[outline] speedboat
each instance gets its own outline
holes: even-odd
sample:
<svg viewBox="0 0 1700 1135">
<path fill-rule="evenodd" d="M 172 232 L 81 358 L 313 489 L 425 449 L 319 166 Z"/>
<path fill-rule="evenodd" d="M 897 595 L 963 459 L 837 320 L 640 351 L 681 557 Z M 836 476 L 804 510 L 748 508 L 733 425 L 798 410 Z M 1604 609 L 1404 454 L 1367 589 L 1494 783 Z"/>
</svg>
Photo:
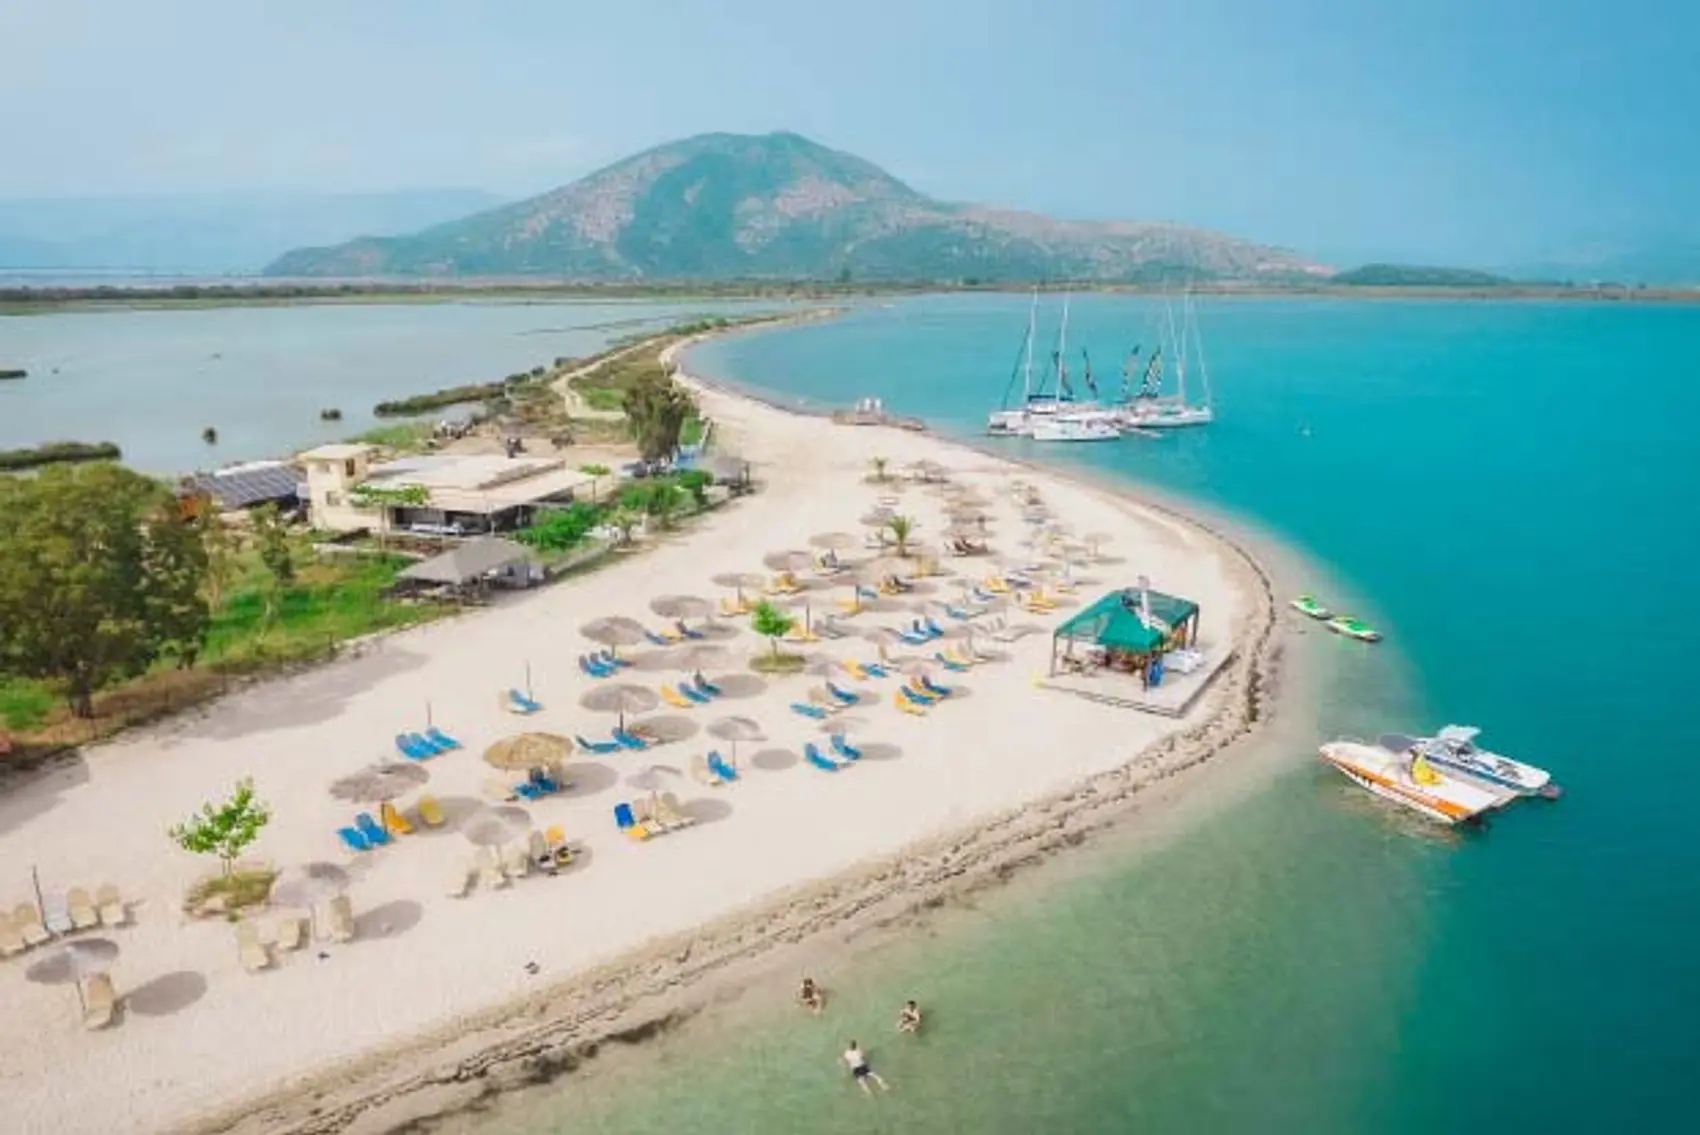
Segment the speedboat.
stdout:
<svg viewBox="0 0 1700 1135">
<path fill-rule="evenodd" d="M 1397 734 L 1387 734 L 1377 740 L 1381 747 L 1419 753 L 1434 766 L 1465 774 L 1522 795 L 1539 795 L 1551 798 L 1561 794 L 1548 771 L 1478 748 L 1474 742 L 1481 730 L 1472 726 L 1447 725 L 1433 737 L 1412 738 Z"/>
<path fill-rule="evenodd" d="M 1332 612 L 1309 594 L 1302 594 L 1291 600 L 1289 605 L 1294 609 L 1311 618 L 1319 620 L 1329 620 L 1332 616 Z"/>
<path fill-rule="evenodd" d="M 1327 620 L 1328 627 L 1335 632 L 1360 641 L 1369 642 L 1379 642 L 1382 637 L 1381 633 L 1368 623 L 1354 616 L 1338 615 Z"/>
<path fill-rule="evenodd" d="M 1508 797 L 1439 771 L 1419 750 L 1397 751 L 1345 737 L 1322 745 L 1320 757 L 1366 790 L 1447 825 L 1468 822 L 1501 805 Z"/>
</svg>

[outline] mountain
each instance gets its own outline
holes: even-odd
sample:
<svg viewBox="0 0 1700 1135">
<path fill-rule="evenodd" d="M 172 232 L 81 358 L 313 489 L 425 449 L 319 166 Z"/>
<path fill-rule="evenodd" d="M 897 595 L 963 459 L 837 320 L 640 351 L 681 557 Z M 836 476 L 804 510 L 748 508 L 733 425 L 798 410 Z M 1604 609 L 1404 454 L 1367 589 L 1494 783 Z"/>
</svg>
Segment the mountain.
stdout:
<svg viewBox="0 0 1700 1135">
<path fill-rule="evenodd" d="M 1417 266 L 1384 263 L 1374 263 L 1336 274 L 1330 278 L 1329 283 L 1352 286 L 1408 287 L 1494 287 L 1511 285 L 1513 281 L 1506 277 L 1472 269 L 1448 267 Z"/>
<path fill-rule="evenodd" d="M 343 241 L 364 233 L 403 233 L 497 204 L 500 199 L 479 190 L 448 189 L 381 193 L 338 194 L 281 192 L 0 200 L 0 269 L 59 270 L 122 270 L 161 273 L 253 273 L 288 250 L 304 244 Z"/>
<path fill-rule="evenodd" d="M 580 279 L 827 278 L 847 274 L 857 279 L 1076 279 L 1132 281 L 1182 273 L 1198 277 L 1262 278 L 1313 275 L 1326 271 L 1291 252 L 1176 224 L 1128 221 L 1064 221 L 1012 210 L 945 203 L 923 195 L 873 164 L 788 132 L 763 135 L 706 134 L 648 150 L 546 194 L 399 237 L 367 237 L 334 247 L 294 250 L 266 268 L 270 275 L 323 277 L 539 275 Z"/>
</svg>

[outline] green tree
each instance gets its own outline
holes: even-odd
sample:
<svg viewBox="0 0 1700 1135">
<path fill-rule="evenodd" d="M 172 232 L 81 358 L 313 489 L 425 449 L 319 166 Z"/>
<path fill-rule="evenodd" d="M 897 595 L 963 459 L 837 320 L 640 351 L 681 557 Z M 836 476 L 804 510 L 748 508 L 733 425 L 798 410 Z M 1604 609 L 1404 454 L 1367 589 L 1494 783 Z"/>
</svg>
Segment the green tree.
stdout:
<svg viewBox="0 0 1700 1135">
<path fill-rule="evenodd" d="M 74 715 L 93 716 L 93 693 L 111 683 L 143 673 L 164 655 L 192 656 L 202 643 L 209 616 L 203 592 L 207 569 L 206 551 L 193 521 L 167 487 L 116 464 L 52 467 L 31 478 L 0 478 L 0 652 L 0 671 L 61 683 Z"/>
<path fill-rule="evenodd" d="M 685 419 L 696 408 L 687 392 L 669 376 L 658 371 L 644 371 L 637 375 L 623 395 L 621 406 L 642 458 L 649 462 L 663 461 L 672 455 L 678 447 Z"/>
<path fill-rule="evenodd" d="M 256 798 L 252 778 L 244 778 L 237 783 L 231 796 L 221 804 L 204 803 L 197 814 L 169 829 L 170 839 L 191 853 L 216 855 L 221 862 L 222 873 L 229 877 L 234 862 L 256 839 L 271 816 L 270 809 Z"/>
<path fill-rule="evenodd" d="M 766 599 L 756 603 L 751 616 L 751 626 L 756 634 L 769 638 L 774 658 L 779 656 L 779 640 L 793 629 L 795 623 L 795 618 Z"/>
<path fill-rule="evenodd" d="M 887 518 L 886 527 L 890 532 L 895 543 L 898 556 L 905 557 L 908 553 L 908 542 L 913 534 L 915 526 L 913 519 L 905 515 L 899 514 Z"/>
</svg>

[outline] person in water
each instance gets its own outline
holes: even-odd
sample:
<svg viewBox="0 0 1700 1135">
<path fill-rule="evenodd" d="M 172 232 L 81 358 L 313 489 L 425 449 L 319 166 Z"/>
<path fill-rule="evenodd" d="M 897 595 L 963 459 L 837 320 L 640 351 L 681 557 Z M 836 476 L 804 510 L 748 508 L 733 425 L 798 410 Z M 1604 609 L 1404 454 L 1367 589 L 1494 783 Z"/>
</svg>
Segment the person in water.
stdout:
<svg viewBox="0 0 1700 1135">
<path fill-rule="evenodd" d="M 805 977 L 802 981 L 798 995 L 799 1003 L 817 1014 L 824 1010 L 824 995 L 821 989 L 811 977 Z"/>
<path fill-rule="evenodd" d="M 877 1085 L 882 1092 L 889 1091 L 889 1087 L 883 1079 L 872 1070 L 867 1057 L 855 1039 L 851 1039 L 842 1058 L 848 1066 L 855 1081 L 865 1094 L 872 1095 L 873 1085 Z"/>
<path fill-rule="evenodd" d="M 918 1033 L 922 1023 L 922 1014 L 917 1001 L 909 999 L 901 1009 L 897 1022 L 897 1028 L 900 1033 Z"/>
</svg>

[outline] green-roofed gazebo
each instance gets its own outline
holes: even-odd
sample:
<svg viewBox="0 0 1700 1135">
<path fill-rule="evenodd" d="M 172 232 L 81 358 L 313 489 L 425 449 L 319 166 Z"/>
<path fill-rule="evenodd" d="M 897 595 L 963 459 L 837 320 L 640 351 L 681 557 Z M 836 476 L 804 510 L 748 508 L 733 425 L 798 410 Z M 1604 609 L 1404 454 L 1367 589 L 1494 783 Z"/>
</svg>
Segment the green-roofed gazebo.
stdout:
<svg viewBox="0 0 1700 1135">
<path fill-rule="evenodd" d="M 1110 668 L 1148 676 L 1151 662 L 1168 650 L 1191 646 L 1196 642 L 1200 610 L 1194 601 L 1145 588 L 1134 587 L 1109 592 L 1059 625 L 1054 632 L 1051 671 L 1054 676 L 1060 662 L 1072 661 L 1074 644 L 1088 644 L 1103 651 L 1103 663 Z"/>
</svg>

